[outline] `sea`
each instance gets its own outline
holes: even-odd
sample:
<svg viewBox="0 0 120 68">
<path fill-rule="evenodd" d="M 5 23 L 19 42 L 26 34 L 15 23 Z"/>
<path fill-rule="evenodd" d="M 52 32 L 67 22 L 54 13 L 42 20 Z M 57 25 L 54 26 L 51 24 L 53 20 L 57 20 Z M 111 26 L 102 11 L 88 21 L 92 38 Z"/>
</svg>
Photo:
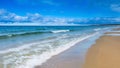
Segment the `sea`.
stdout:
<svg viewBox="0 0 120 68">
<path fill-rule="evenodd" d="M 39 65 L 41 65 L 53 56 L 58 54 L 68 49 L 73 46 L 77 43 L 85 40 L 86 39 L 102 35 L 105 32 L 112 30 L 114 28 L 116 28 L 116 26 L 0 26 L 0 68 L 34 68 L 34 66 Z"/>
</svg>

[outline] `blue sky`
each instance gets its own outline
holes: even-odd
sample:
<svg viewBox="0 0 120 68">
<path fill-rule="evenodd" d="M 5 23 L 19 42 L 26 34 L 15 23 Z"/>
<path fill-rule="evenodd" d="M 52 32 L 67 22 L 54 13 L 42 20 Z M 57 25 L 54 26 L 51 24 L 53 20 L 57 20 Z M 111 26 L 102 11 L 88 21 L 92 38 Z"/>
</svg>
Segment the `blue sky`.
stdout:
<svg viewBox="0 0 120 68">
<path fill-rule="evenodd" d="M 33 14 L 33 16 L 36 14 L 43 16 L 51 17 L 68 18 L 92 18 L 96 17 L 94 18 L 103 17 L 120 17 L 120 0 L 0 0 L 0 10 L 1 8 L 0 12 L 5 16 L 7 14 L 4 14 L 6 12 L 8 14 L 7 16 L 9 16 L 9 14 L 11 14 L 16 16 L 23 17 L 21 16 L 25 17 L 31 14 Z"/>
<path fill-rule="evenodd" d="M 0 0 L 0 8 L 5 9 L 11 12 L 13 12 L 19 15 L 25 15 L 27 13 L 36 13 L 36 12 L 41 14 L 44 15 L 50 16 L 65 17 L 102 17 L 113 16 L 111 17 L 116 16 L 120 16 L 120 0 Z"/>
</svg>

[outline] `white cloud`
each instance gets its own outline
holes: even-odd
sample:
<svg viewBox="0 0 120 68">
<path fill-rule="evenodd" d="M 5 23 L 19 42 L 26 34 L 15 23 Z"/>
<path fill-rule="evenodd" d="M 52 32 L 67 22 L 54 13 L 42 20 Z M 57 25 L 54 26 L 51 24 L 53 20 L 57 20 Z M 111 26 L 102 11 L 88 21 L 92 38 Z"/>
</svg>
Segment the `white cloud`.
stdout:
<svg viewBox="0 0 120 68">
<path fill-rule="evenodd" d="M 120 4 L 112 4 L 111 7 L 112 10 L 118 12 L 120 12 Z"/>
<path fill-rule="evenodd" d="M 18 24 L 19 25 L 24 23 L 25 25 L 25 23 L 29 24 L 33 23 L 31 24 L 38 24 L 39 22 L 39 25 L 61 25 L 74 24 L 72 23 L 67 23 L 75 20 L 73 19 L 60 18 L 52 17 L 47 17 L 40 15 L 42 14 L 36 13 L 33 14 L 27 13 L 26 16 L 21 16 L 14 13 L 12 13 L 2 9 L 1 11 L 0 9 L 0 14 L 1 12 L 0 17 L 0 23 L 5 23 L 10 24 L 8 23 L 12 24 L 10 23 L 14 24 Z"/>
<path fill-rule="evenodd" d="M 1 9 L 0 12 L 0 26 L 1 24 L 5 24 L 9 25 L 7 24 L 12 25 L 71 25 L 86 24 L 104 24 L 109 23 L 107 24 L 112 23 L 119 23 L 120 25 L 120 18 L 118 17 L 109 17 L 111 18 L 107 17 L 104 17 L 100 18 L 102 17 L 90 18 L 62 18 L 52 17 L 48 17 L 42 16 L 42 15 L 38 13 L 31 14 L 29 13 L 25 15 L 27 16 L 21 16 L 14 13 L 9 12 L 4 10 L 5 9 Z"/>
</svg>

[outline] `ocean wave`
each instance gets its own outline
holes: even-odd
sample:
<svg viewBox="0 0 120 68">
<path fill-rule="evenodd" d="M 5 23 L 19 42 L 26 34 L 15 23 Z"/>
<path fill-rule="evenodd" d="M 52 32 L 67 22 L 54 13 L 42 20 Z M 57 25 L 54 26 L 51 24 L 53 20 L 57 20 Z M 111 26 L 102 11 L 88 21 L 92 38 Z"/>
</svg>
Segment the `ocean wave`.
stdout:
<svg viewBox="0 0 120 68">
<path fill-rule="evenodd" d="M 8 34 L 2 34 L 0 35 L 0 39 L 9 38 L 9 37 L 22 36 L 29 35 L 36 34 L 49 33 L 49 32 L 36 31 L 32 32 L 21 32 Z"/>
<path fill-rule="evenodd" d="M 47 38 L 42 41 L 34 42 L 32 42 L 28 44 L 23 44 L 22 46 L 14 48 L 11 48 L 6 50 L 0 51 L 0 54 L 3 54 L 13 52 L 17 52 L 28 48 L 34 45 L 37 45 L 50 42 L 57 40 L 62 39 L 69 37 L 67 34 L 62 34 L 64 35 L 60 35 L 59 37 L 53 37 Z"/>
<path fill-rule="evenodd" d="M 21 32 L 15 33 L 3 34 L 0 35 L 0 39 L 8 38 L 18 36 L 23 36 L 28 35 L 37 34 L 50 33 L 58 33 L 65 32 L 69 32 L 71 30 L 53 30 L 49 31 L 38 31 L 26 32 Z"/>
<path fill-rule="evenodd" d="M 9 65 L 13 67 L 11 68 L 33 68 L 35 66 L 43 63 L 47 60 L 53 56 L 58 54 L 68 49 L 73 46 L 77 43 L 90 37 L 95 35 L 95 34 L 84 36 L 86 37 L 82 36 L 76 36 L 72 37 L 65 34 L 61 35 L 63 36 L 57 36 L 56 38 L 44 40 L 42 41 L 31 43 L 22 45 L 21 47 L 14 48 L 3 51 L 0 51 L 0 55 L 4 57 L 1 57 L 3 61 L 4 66 L 8 66 Z M 39 62 L 39 63 L 37 62 L 38 60 Z M 11 64 L 13 65 L 10 65 Z"/>
<path fill-rule="evenodd" d="M 57 48 L 53 49 L 53 48 L 49 51 L 45 52 L 40 55 L 37 55 L 35 56 L 36 55 L 32 56 L 32 58 L 28 60 L 25 64 L 18 66 L 16 67 L 19 68 L 34 68 L 34 66 L 39 65 L 40 65 L 45 62 L 53 56 L 58 54 L 70 48 L 76 44 L 77 43 L 91 37 L 96 35 L 99 33 L 94 33 L 96 34 L 89 35 L 85 37 L 81 38 L 74 39 L 70 42 L 66 44 L 63 45 L 65 46 L 60 46 Z M 38 59 L 39 59 L 39 60 L 38 61 Z"/>
<path fill-rule="evenodd" d="M 36 42 L 32 42 L 28 44 L 25 44 L 19 47 L 13 48 L 6 50 L 0 51 L 0 57 L 1 57 L 3 61 L 0 61 L 0 62 L 4 64 L 4 66 L 6 66 L 10 65 L 10 66 L 10 68 L 19 68 L 15 66 L 25 63 L 22 61 L 26 61 L 28 59 L 32 59 L 34 55 L 35 57 L 37 54 L 41 55 L 41 53 L 45 53 L 47 50 L 49 52 L 50 51 L 62 44 L 67 43 L 69 39 L 68 38 L 67 42 L 65 41 L 67 37 L 70 37 L 68 35 L 64 34 L 60 36 L 58 36 L 55 38 L 51 39 L 47 39 L 40 41 Z M 59 40 L 62 39 L 64 39 L 64 43 L 63 40 Z M 11 65 L 9 64 L 13 64 Z M 3 66 L 2 68 L 4 68 Z"/>
<path fill-rule="evenodd" d="M 94 29 L 94 31 L 98 31 L 102 29 L 101 28 L 98 28 Z"/>
<path fill-rule="evenodd" d="M 69 32 L 71 30 L 54 30 L 50 32 L 54 33 L 58 33 L 65 32 Z"/>
</svg>

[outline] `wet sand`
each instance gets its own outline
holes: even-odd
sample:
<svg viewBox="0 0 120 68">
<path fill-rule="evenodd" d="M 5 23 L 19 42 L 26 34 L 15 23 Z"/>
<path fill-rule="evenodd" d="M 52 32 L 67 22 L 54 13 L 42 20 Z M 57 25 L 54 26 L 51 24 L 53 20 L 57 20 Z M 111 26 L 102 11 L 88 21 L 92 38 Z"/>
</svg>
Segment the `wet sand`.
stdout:
<svg viewBox="0 0 120 68">
<path fill-rule="evenodd" d="M 53 57 L 45 63 L 44 64 L 40 66 L 36 66 L 35 68 L 83 68 L 84 58 L 85 60 L 85 55 L 87 52 L 88 48 L 90 48 L 92 43 L 91 44 L 89 43 L 84 44 L 86 43 L 84 42 L 93 42 L 93 40 L 89 39 L 83 41 L 79 43 L 78 43 L 74 46 L 67 50 L 61 53 L 60 54 Z"/>
<path fill-rule="evenodd" d="M 120 32 L 106 32 L 108 33 L 104 33 L 107 34 L 120 34 Z"/>
</svg>

